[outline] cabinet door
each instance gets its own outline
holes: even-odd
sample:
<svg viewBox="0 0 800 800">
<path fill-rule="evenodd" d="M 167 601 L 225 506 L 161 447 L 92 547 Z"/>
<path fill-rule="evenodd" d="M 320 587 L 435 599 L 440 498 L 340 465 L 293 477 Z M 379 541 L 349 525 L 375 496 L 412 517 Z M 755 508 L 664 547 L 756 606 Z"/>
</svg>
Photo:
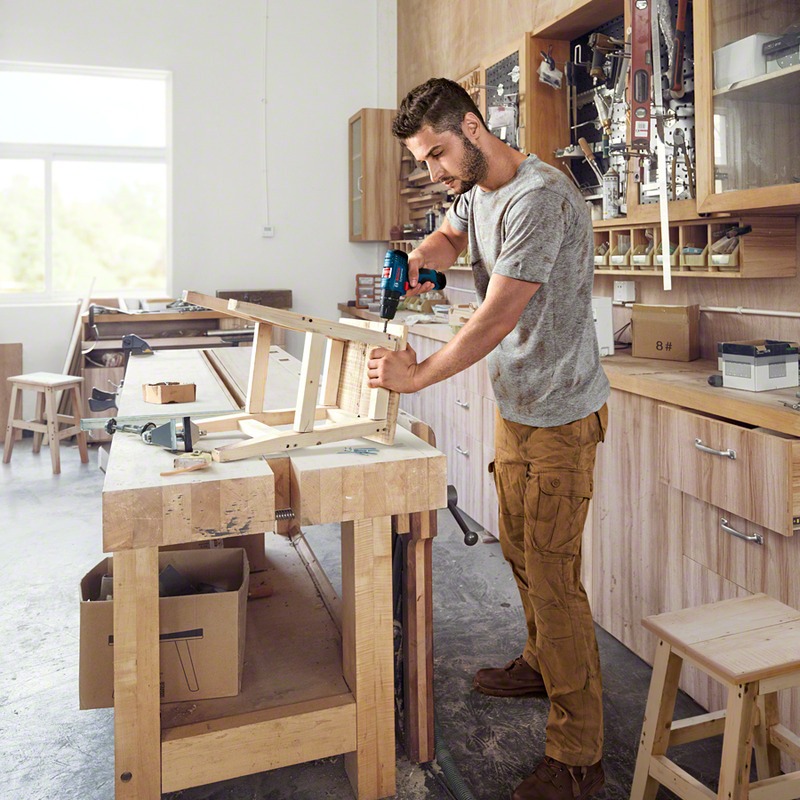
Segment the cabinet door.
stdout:
<svg viewBox="0 0 800 800">
<path fill-rule="evenodd" d="M 800 205 L 800 138 L 796 135 L 800 124 L 800 54 L 797 43 L 784 47 L 798 28 L 798 0 L 772 0 L 768 3 L 751 0 L 699 0 L 694 4 L 695 26 L 695 63 L 698 97 L 696 142 L 698 157 L 698 210 L 704 212 Z M 764 55 L 764 45 L 775 50 Z M 784 41 L 774 43 L 786 34 Z"/>
<path fill-rule="evenodd" d="M 391 132 L 392 121 L 396 112 L 390 109 L 362 109 L 349 120 L 349 237 L 351 241 L 389 241 L 391 227 L 399 223 L 399 181 L 401 154 L 399 141 L 395 140 Z"/>
</svg>

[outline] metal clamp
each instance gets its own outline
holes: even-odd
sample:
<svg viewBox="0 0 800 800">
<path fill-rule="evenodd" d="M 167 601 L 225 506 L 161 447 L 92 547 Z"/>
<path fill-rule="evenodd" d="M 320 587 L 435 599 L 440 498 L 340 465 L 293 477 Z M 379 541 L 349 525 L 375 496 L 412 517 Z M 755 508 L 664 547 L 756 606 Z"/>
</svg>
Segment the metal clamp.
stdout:
<svg viewBox="0 0 800 800">
<path fill-rule="evenodd" d="M 726 457 L 734 461 L 737 458 L 735 450 L 731 449 L 723 450 L 717 450 L 709 447 L 703 444 L 701 439 L 697 438 L 695 440 L 695 447 L 701 451 L 713 455 Z"/>
<path fill-rule="evenodd" d="M 463 456 L 469 456 L 469 452 L 470 451 L 461 449 L 460 446 L 456 445 L 455 448 L 455 452 Z"/>
<path fill-rule="evenodd" d="M 469 404 L 468 402 L 464 402 L 457 399 L 456 398 L 455 403 L 456 405 L 462 408 L 469 409 Z"/>
<path fill-rule="evenodd" d="M 729 525 L 727 519 L 721 517 L 720 524 L 722 530 L 730 534 L 746 541 L 754 542 L 760 545 L 763 545 L 763 536 L 759 534 L 748 535 L 736 530 Z"/>
</svg>

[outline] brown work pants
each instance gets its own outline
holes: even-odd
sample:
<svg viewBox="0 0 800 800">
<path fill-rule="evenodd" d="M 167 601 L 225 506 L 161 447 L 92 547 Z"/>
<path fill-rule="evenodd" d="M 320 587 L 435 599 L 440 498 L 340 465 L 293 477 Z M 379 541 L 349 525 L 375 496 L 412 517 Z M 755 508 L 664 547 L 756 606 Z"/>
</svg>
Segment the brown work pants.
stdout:
<svg viewBox="0 0 800 800">
<path fill-rule="evenodd" d="M 519 589 L 529 634 L 523 654 L 527 663 L 542 674 L 551 704 L 546 731 L 546 755 L 573 766 L 587 766 L 598 762 L 603 752 L 602 684 L 598 651 L 587 594 L 580 580 L 582 534 L 593 489 L 593 474 L 596 446 L 604 438 L 608 414 L 606 406 L 585 418 L 557 427 L 534 427 L 507 421 L 496 413 L 495 460 L 492 464 L 499 501 L 499 536 L 503 554 L 510 565 Z"/>
</svg>

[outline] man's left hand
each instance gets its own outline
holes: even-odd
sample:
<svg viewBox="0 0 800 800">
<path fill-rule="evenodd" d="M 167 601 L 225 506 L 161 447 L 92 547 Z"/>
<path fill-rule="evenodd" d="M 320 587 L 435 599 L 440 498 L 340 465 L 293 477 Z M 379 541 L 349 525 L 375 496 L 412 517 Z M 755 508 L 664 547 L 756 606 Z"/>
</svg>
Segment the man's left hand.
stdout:
<svg viewBox="0 0 800 800">
<path fill-rule="evenodd" d="M 367 364 L 368 368 L 369 386 L 373 388 L 385 388 L 403 393 L 413 393 L 422 387 L 417 386 L 417 375 L 419 367 L 417 363 L 415 351 L 409 346 L 403 351 L 392 351 L 382 348 L 373 349 Z"/>
</svg>

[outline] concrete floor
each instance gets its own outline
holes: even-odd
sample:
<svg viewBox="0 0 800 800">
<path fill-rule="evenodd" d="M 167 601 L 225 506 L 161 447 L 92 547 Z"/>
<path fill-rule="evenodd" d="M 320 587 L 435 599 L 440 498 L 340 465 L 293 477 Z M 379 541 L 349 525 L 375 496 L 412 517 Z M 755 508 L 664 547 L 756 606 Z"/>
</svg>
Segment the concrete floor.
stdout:
<svg viewBox="0 0 800 800">
<path fill-rule="evenodd" d="M 78 588 L 81 577 L 102 558 L 100 529 L 100 495 L 104 474 L 97 469 L 94 448 L 89 465 L 80 464 L 77 449 L 62 446 L 62 475 L 52 476 L 47 449 L 34 456 L 29 437 L 16 445 L 12 461 L 0 469 L 0 550 L 3 564 L 0 597 L 0 767 L 0 796 L 5 800 L 111 800 L 113 796 L 113 709 L 78 711 Z M 524 626 L 518 594 L 497 544 L 480 544 L 468 549 L 449 514 L 439 512 L 439 535 L 434 543 L 435 631 L 435 692 L 440 732 L 476 800 L 506 800 L 516 784 L 529 774 L 543 754 L 547 698 L 492 699 L 471 690 L 472 675 L 479 667 L 503 664 L 522 652 Z M 651 669 L 604 631 L 597 629 L 605 682 L 606 787 L 599 797 L 609 800 L 628 798 Z M 171 800 L 348 800 L 352 797 L 341 758 L 334 758 L 164 795 Z M 401 800 L 444 800 L 451 796 L 440 784 L 437 767 L 411 765 L 398 750 L 397 797 Z M 715 739 L 670 751 L 686 770 L 715 789 L 721 742 Z M 338 569 L 336 550 L 323 545 L 331 536 L 310 528 L 308 538 L 336 585 Z M 698 713 L 698 706 L 681 694 L 676 716 Z M 659 798 L 672 796 L 662 789 Z"/>
</svg>

